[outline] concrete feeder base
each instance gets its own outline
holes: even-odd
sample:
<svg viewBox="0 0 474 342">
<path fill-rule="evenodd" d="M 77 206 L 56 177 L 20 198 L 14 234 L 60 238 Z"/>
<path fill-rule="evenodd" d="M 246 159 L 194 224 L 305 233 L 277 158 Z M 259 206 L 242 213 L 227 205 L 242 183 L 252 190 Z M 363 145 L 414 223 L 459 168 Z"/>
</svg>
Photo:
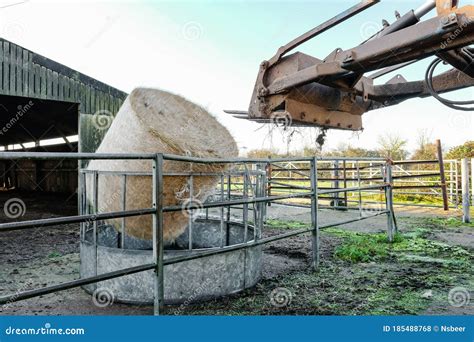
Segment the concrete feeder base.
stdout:
<svg viewBox="0 0 474 342">
<path fill-rule="evenodd" d="M 210 299 L 238 292 L 255 285 L 260 280 L 262 263 L 262 245 L 200 258 L 164 266 L 164 296 L 166 304 L 177 304 Z M 117 248 L 120 234 L 113 228 L 106 225 L 99 225 L 98 232 L 97 259 L 92 229 L 87 230 L 80 246 L 80 253 L 81 263 L 80 272 L 82 278 L 154 262 L 151 247 L 151 241 L 139 240 L 132 237 L 126 237 L 125 242 L 126 248 Z M 153 304 L 155 271 L 151 270 L 83 286 L 87 292 L 92 293 L 97 289 L 102 288 L 113 294 L 114 301 L 126 303 Z M 219 220 L 211 219 L 198 219 L 193 223 L 192 250 L 188 249 L 188 230 L 176 240 L 175 245 L 165 248 L 165 259 L 207 251 L 219 249 L 221 245 L 221 226 Z M 244 228 L 243 224 L 231 221 L 228 225 L 224 222 L 224 245 L 235 245 L 244 241 Z M 247 235 L 247 241 L 253 240 L 255 230 L 249 224 Z"/>
</svg>

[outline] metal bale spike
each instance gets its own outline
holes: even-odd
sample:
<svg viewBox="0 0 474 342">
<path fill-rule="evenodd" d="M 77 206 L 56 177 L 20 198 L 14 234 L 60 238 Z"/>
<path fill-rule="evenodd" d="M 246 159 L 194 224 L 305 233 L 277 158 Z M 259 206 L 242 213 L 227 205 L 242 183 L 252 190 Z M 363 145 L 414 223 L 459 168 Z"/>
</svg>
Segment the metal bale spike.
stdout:
<svg viewBox="0 0 474 342">
<path fill-rule="evenodd" d="M 223 109 L 224 113 L 232 115 L 248 115 L 248 111 L 238 110 L 224 110 Z"/>
</svg>

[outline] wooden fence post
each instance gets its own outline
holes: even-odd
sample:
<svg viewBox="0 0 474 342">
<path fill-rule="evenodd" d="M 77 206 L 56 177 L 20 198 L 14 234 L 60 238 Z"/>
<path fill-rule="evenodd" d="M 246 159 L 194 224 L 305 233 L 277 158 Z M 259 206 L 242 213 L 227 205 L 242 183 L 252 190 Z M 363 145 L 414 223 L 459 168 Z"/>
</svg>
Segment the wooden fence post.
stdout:
<svg viewBox="0 0 474 342">
<path fill-rule="evenodd" d="M 470 221 L 470 206 L 469 201 L 470 203 L 469 186 L 469 163 L 468 158 L 463 158 L 461 162 L 461 171 L 462 193 L 462 198 L 463 218 L 463 222 L 465 223 L 469 223 Z"/>
<path fill-rule="evenodd" d="M 439 139 L 436 140 L 437 150 L 438 160 L 439 164 L 440 174 L 441 186 L 443 201 L 443 206 L 445 211 L 449 210 L 446 182 L 445 175 L 444 165 L 442 152 L 441 143 Z"/>
</svg>

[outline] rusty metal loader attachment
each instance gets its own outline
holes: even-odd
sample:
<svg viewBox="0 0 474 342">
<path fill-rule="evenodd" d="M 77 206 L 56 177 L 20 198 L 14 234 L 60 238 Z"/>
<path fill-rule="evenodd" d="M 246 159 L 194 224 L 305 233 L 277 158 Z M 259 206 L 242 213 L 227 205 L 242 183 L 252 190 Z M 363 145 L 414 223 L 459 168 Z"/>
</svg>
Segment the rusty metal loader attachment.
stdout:
<svg viewBox="0 0 474 342">
<path fill-rule="evenodd" d="M 293 126 L 310 126 L 357 131 L 363 129 L 362 115 L 368 111 L 397 104 L 410 98 L 433 96 L 446 105 L 459 110 L 473 110 L 474 101 L 452 101 L 442 98 L 439 94 L 469 87 L 474 85 L 474 48 L 470 47 L 474 40 L 474 5 L 458 7 L 458 1 L 429 1 L 402 16 L 396 13 L 396 20 L 391 24 L 384 20 L 384 27 L 372 37 L 353 48 L 346 50 L 338 48 L 322 60 L 300 52 L 288 53 L 300 45 L 376 4 L 380 0 L 365 0 L 281 47 L 272 58 L 261 63 L 248 111 L 225 111 L 236 117 L 264 123 L 283 119 L 291 120 Z M 428 69 L 424 80 L 407 82 L 403 76 L 397 75 L 385 84 L 375 85 L 373 80 L 418 61 L 432 56 L 436 57 Z M 439 63 L 451 64 L 453 69 L 433 77 L 434 70 Z M 420 19 L 435 8 L 438 15 L 423 21 Z"/>
</svg>

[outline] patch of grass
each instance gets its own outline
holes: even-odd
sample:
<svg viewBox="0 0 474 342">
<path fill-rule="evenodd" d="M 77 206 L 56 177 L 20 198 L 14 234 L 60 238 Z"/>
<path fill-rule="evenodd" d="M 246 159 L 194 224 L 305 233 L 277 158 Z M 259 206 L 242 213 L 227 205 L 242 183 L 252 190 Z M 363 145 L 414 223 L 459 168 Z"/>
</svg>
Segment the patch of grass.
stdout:
<svg viewBox="0 0 474 342">
<path fill-rule="evenodd" d="M 445 287 L 454 286 L 459 278 L 455 275 L 450 273 L 444 272 L 437 272 L 439 273 L 434 273 L 427 276 L 426 276 L 424 280 L 427 288 L 436 287 Z"/>
<path fill-rule="evenodd" d="M 442 202 L 443 203 L 441 199 L 437 197 L 425 195 L 406 195 L 396 194 L 394 197 L 394 203 L 415 204 L 436 205 L 442 205 Z"/>
<path fill-rule="evenodd" d="M 353 263 L 379 261 L 386 260 L 392 256 L 402 261 L 415 262 L 422 262 L 456 266 L 465 269 L 473 262 L 474 256 L 468 251 L 458 246 L 452 246 L 425 238 L 427 231 L 421 228 L 405 234 L 395 234 L 393 243 L 389 242 L 385 233 L 375 234 L 360 233 L 338 229 L 329 229 L 325 231 L 340 237 L 344 239 L 342 244 L 337 247 L 334 253 L 336 258 Z"/>
<path fill-rule="evenodd" d="M 441 258 L 443 257 L 453 259 L 459 259 L 466 260 L 472 257 L 471 253 L 461 247 L 456 246 L 452 246 L 444 243 L 427 239 L 416 237 L 410 237 L 393 244 L 393 250 L 399 252 L 413 252 L 422 255 Z"/>
<path fill-rule="evenodd" d="M 336 248 L 334 253 L 337 258 L 354 263 L 361 262 L 368 262 L 388 259 L 391 245 L 386 234 L 382 233 L 373 234 L 359 233 L 338 229 L 327 229 L 325 231 L 344 239 L 343 243 Z M 399 233 L 394 238 L 394 243 L 400 242 L 403 238 Z"/>
<path fill-rule="evenodd" d="M 448 217 L 450 218 L 424 218 L 423 220 L 427 225 L 440 227 L 443 228 L 450 228 L 469 227 L 474 227 L 474 222 L 468 223 L 463 223 L 461 219 L 453 217 Z"/>
<path fill-rule="evenodd" d="M 403 234 L 404 239 L 392 245 L 392 250 L 397 253 L 399 258 L 415 262 L 429 262 L 448 265 L 451 265 L 467 269 L 474 260 L 474 255 L 470 252 L 460 246 L 453 246 L 438 241 L 434 241 L 427 238 L 430 234 L 430 230 L 426 228 L 418 228 L 408 233 Z"/>
<path fill-rule="evenodd" d="M 307 269 L 283 274 L 275 278 L 262 280 L 255 288 L 208 303 L 194 303 L 182 314 L 261 315 L 386 315 L 412 315 L 425 313 L 428 307 L 450 308 L 446 299 L 450 289 L 456 286 L 474 288 L 474 276 L 472 272 L 474 253 L 459 246 L 451 246 L 434 240 L 436 227 L 425 224 L 417 218 L 406 222 L 409 227 L 408 231 L 396 235 L 394 243 L 389 243 L 385 233 L 376 234 L 363 233 L 337 228 L 324 229 L 320 232 L 334 247 L 333 258 L 325 255 L 317 272 Z M 275 307 L 270 300 L 272 291 L 279 287 L 288 290 L 291 295 L 291 300 L 287 306 Z M 303 228 L 307 224 L 296 221 L 269 220 L 269 227 Z M 428 291 L 432 292 L 432 296 L 422 296 Z"/>
<path fill-rule="evenodd" d="M 368 296 L 369 309 L 367 313 L 369 315 L 384 315 L 393 314 L 395 308 L 400 313 L 413 315 L 417 314 L 427 306 L 427 300 L 422 298 L 420 291 L 405 291 L 401 293 L 396 289 L 383 288 Z"/>
<path fill-rule="evenodd" d="M 48 254 L 48 258 L 54 258 L 62 256 L 59 252 L 55 251 L 53 252 L 52 252 Z"/>
<path fill-rule="evenodd" d="M 299 221 L 294 220 L 290 220 L 286 221 L 287 220 L 271 219 L 267 219 L 266 224 L 267 227 L 274 228 L 280 228 L 299 229 L 308 228 L 312 225 L 311 224 Z"/>
<path fill-rule="evenodd" d="M 417 226 L 410 230 L 403 233 L 403 236 L 407 238 L 427 238 L 432 234 L 432 230 L 428 228 L 424 227 L 419 227 Z"/>
</svg>

